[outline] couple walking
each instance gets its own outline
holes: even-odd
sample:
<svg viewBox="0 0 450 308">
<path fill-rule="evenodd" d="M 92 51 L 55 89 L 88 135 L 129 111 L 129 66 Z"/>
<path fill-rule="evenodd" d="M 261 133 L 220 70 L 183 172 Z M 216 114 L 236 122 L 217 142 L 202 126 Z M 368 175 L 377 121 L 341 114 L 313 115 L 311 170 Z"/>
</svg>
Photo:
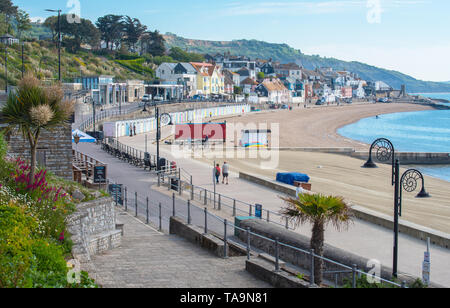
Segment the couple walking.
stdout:
<svg viewBox="0 0 450 308">
<path fill-rule="evenodd" d="M 219 163 L 216 165 L 213 170 L 213 174 L 215 178 L 217 184 L 219 184 L 219 182 L 221 174 L 222 174 L 223 178 L 222 180 L 222 184 L 225 184 L 225 179 L 226 181 L 226 185 L 230 184 L 229 183 L 229 166 L 227 162 L 224 162 L 224 163 L 221 170 Z"/>
</svg>

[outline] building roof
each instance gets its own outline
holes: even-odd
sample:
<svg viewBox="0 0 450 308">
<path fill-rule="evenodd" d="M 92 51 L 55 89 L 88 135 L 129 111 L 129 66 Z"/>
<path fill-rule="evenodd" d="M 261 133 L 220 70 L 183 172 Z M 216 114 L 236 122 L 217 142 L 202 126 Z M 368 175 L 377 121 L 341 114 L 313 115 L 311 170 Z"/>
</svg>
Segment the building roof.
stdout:
<svg viewBox="0 0 450 308">
<path fill-rule="evenodd" d="M 250 76 L 250 72 L 248 68 L 244 67 L 237 71 L 237 73 L 241 76 Z"/>
<path fill-rule="evenodd" d="M 249 77 L 247 78 L 241 82 L 241 85 L 258 85 L 258 83 L 254 80 Z"/>
<path fill-rule="evenodd" d="M 288 63 L 286 64 L 279 64 L 275 65 L 275 69 L 290 70 L 300 70 L 301 68 L 300 66 L 295 63 Z"/>
<path fill-rule="evenodd" d="M 269 92 L 276 91 L 287 91 L 287 89 L 284 85 L 279 79 L 275 78 L 276 79 L 265 79 L 261 85 L 263 85 Z"/>
<path fill-rule="evenodd" d="M 196 73 L 196 69 L 194 67 L 191 63 L 183 62 L 179 62 L 181 63 L 177 63 L 180 65 L 184 67 L 184 68 L 187 72 L 187 74 L 194 74 Z"/>
<path fill-rule="evenodd" d="M 205 77 L 210 76 L 209 73 L 209 68 L 211 67 L 215 67 L 212 65 L 213 64 L 201 62 L 203 63 L 197 62 L 190 62 L 190 63 L 199 74 Z"/>
</svg>

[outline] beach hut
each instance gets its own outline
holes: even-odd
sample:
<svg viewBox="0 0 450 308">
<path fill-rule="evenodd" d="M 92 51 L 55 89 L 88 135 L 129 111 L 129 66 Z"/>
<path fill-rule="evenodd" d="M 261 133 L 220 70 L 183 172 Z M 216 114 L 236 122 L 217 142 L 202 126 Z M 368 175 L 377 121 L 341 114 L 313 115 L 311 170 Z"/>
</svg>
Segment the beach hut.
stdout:
<svg viewBox="0 0 450 308">
<path fill-rule="evenodd" d="M 243 130 L 242 133 L 242 138 L 240 143 L 242 147 L 248 148 L 255 147 L 268 147 L 269 143 L 269 135 L 271 134 L 271 130 L 262 130 L 256 129 L 258 130 Z"/>
<path fill-rule="evenodd" d="M 80 137 L 79 142 L 82 143 L 95 143 L 96 141 L 96 139 L 83 132 L 79 130 L 73 130 L 72 133 L 72 142 L 75 143 L 75 136 L 76 136 Z"/>
</svg>

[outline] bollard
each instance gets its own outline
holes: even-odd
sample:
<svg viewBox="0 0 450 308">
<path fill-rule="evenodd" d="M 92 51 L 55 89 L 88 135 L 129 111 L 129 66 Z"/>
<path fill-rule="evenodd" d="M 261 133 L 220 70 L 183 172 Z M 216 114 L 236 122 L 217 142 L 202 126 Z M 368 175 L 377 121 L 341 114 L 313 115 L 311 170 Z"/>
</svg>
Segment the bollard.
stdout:
<svg viewBox="0 0 450 308">
<path fill-rule="evenodd" d="M 191 174 L 190 178 L 191 194 L 191 200 L 194 200 L 194 190 L 193 181 L 193 177 Z"/>
<path fill-rule="evenodd" d="M 182 178 L 178 179 L 178 188 L 179 194 L 181 197 L 182 193 L 182 181 L 181 179 Z"/>
<path fill-rule="evenodd" d="M 270 211 L 267 211 L 267 222 L 270 222 Z"/>
<path fill-rule="evenodd" d="M 250 244 L 251 239 L 250 236 L 251 235 L 250 232 L 250 227 L 247 227 L 247 260 L 250 260 L 251 249 Z"/>
<path fill-rule="evenodd" d="M 207 191 L 205 188 L 204 192 L 205 196 L 204 197 L 204 205 L 207 205 Z"/>
<path fill-rule="evenodd" d="M 249 208 L 249 216 L 252 217 L 252 211 L 253 213 L 252 209 L 252 205 L 250 205 Z"/>
<path fill-rule="evenodd" d="M 286 229 L 289 230 L 289 219 L 290 218 L 286 217 Z"/>
<path fill-rule="evenodd" d="M 171 189 L 172 184 L 172 180 L 171 177 L 170 179 L 168 175 L 168 182 L 167 180 L 168 184 L 168 191 L 172 190 Z"/>
<path fill-rule="evenodd" d="M 233 203 L 233 217 L 236 217 L 236 201 L 234 198 Z"/>
<path fill-rule="evenodd" d="M 159 230 L 161 233 L 162 229 L 162 205 L 163 204 L 159 203 Z"/>
<path fill-rule="evenodd" d="M 218 210 L 221 211 L 221 196 L 219 193 L 218 198 Z"/>
<path fill-rule="evenodd" d="M 117 208 L 118 204 L 118 196 L 117 187 L 116 185 L 115 199 L 115 205 Z M 117 183 L 116 184 L 117 186 Z"/>
<path fill-rule="evenodd" d="M 146 223 L 149 224 L 149 197 L 147 197 L 146 200 Z"/>
<path fill-rule="evenodd" d="M 227 248 L 228 244 L 227 233 L 227 219 L 225 219 L 224 222 L 224 257 L 225 259 L 228 258 L 228 253 Z"/>
<path fill-rule="evenodd" d="M 191 225 L 191 205 L 190 200 L 187 201 L 188 217 L 188 225 Z"/>
<path fill-rule="evenodd" d="M 175 194 L 174 192 L 172 196 L 173 210 L 173 215 L 171 216 L 176 217 L 176 205 Z"/>
<path fill-rule="evenodd" d="M 315 284 L 314 269 L 314 249 L 311 249 L 310 252 L 311 259 L 310 276 L 310 284 L 313 285 Z"/>
<path fill-rule="evenodd" d="M 137 196 L 137 192 L 135 192 L 135 217 L 138 217 L 138 203 Z"/>
<path fill-rule="evenodd" d="M 125 211 L 129 210 L 128 209 L 128 205 L 127 194 L 127 189 L 125 186 Z"/>
<path fill-rule="evenodd" d="M 357 270 L 357 266 L 358 265 L 354 264 L 352 266 L 352 288 L 355 289 L 356 289 L 356 278 Z"/>
<path fill-rule="evenodd" d="M 279 260 L 279 238 L 277 237 L 275 241 L 275 271 L 278 272 L 280 271 Z"/>
<path fill-rule="evenodd" d="M 206 207 L 204 210 L 205 216 L 205 234 L 209 233 L 208 232 L 207 223 L 207 216 L 208 212 Z"/>
</svg>

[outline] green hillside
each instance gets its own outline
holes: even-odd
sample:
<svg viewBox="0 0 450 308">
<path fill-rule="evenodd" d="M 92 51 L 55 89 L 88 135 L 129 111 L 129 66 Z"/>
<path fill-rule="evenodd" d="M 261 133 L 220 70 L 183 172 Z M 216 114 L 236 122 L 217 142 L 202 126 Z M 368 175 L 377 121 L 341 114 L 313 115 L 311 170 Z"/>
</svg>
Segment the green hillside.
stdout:
<svg viewBox="0 0 450 308">
<path fill-rule="evenodd" d="M 72 82 L 75 77 L 97 75 L 110 75 L 115 76 L 117 80 L 139 79 L 144 80 L 148 80 L 153 78 L 154 74 L 152 68 L 155 67 L 144 58 L 137 58 L 121 60 L 116 60 L 113 56 L 106 53 L 94 52 L 87 50 L 82 50 L 74 54 L 68 52 L 63 48 L 61 56 L 62 79 L 66 82 Z M 46 80 L 56 80 L 58 77 L 58 52 L 53 43 L 46 41 L 39 41 L 35 42 L 26 42 L 24 48 L 25 71 L 34 73 L 40 78 Z M 21 46 L 19 45 L 8 47 L 8 80 L 10 85 L 16 85 L 21 76 L 22 65 Z M 0 56 L 0 88 L 4 88 L 5 69 L 4 68 L 5 61 L 4 56 Z"/>
<path fill-rule="evenodd" d="M 396 71 L 388 70 L 358 62 L 348 62 L 332 58 L 327 58 L 316 55 L 311 56 L 303 54 L 300 50 L 297 50 L 285 44 L 276 44 L 253 40 L 215 41 L 210 41 L 186 39 L 171 33 L 164 35 L 168 49 L 175 46 L 193 52 L 215 54 L 229 52 L 233 55 L 244 55 L 253 59 L 257 58 L 268 59 L 272 58 L 274 61 L 287 62 L 295 62 L 301 64 L 308 69 L 314 69 L 317 67 L 331 67 L 336 70 L 347 70 L 359 74 L 362 79 L 374 81 L 381 80 L 387 83 L 396 89 L 400 89 L 401 85 L 405 84 L 408 92 L 450 92 L 450 84 L 433 82 L 422 81 Z"/>
</svg>

